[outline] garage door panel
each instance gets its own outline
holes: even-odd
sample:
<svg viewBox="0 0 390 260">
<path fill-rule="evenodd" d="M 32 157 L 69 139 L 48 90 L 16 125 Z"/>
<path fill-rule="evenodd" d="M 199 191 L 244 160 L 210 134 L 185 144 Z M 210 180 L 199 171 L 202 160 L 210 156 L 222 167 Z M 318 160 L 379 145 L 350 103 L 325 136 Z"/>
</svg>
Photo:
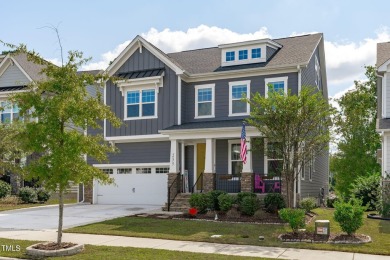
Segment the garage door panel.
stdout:
<svg viewBox="0 0 390 260">
<path fill-rule="evenodd" d="M 136 174 L 112 174 L 112 178 L 114 179 L 115 185 L 103 185 L 98 183 L 96 186 L 97 203 L 102 204 L 139 204 L 162 205 L 166 202 L 167 196 L 167 174 L 158 174 L 154 173 L 150 174 Z"/>
</svg>

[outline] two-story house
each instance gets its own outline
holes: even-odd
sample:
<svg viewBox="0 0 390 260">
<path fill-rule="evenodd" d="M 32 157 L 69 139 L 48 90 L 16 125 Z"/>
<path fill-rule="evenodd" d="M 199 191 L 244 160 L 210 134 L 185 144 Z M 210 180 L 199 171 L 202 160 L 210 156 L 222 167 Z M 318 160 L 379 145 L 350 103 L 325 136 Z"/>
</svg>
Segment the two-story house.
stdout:
<svg viewBox="0 0 390 260">
<path fill-rule="evenodd" d="M 383 177 L 390 173 L 390 116 L 390 42 L 383 43 L 377 43 L 377 56 L 376 60 L 377 76 L 377 119 L 377 131 L 381 134 L 382 140 L 382 146 L 381 153 L 377 155 L 380 157 L 382 174 Z"/>
<path fill-rule="evenodd" d="M 115 180 L 116 185 L 102 185 L 96 181 L 91 185 L 86 185 L 84 201 L 105 204 L 151 204 L 160 205 L 167 202 L 168 189 L 176 185 L 177 176 L 184 175 L 179 183 L 181 193 L 194 190 L 207 191 L 217 189 L 233 193 L 244 191 L 256 191 L 255 174 L 268 184 L 260 192 L 275 191 L 275 183 L 280 181 L 278 174 L 279 158 L 267 157 L 264 151 L 252 150 L 251 145 L 254 139 L 262 137 L 256 129 L 250 126 L 246 126 L 246 136 L 248 148 L 247 160 L 244 165 L 240 158 L 240 140 L 243 120 L 248 117 L 251 109 L 249 105 L 241 100 L 244 95 L 248 96 L 256 92 L 266 96 L 271 84 L 275 90 L 282 89 L 286 94 L 288 90 L 298 95 L 303 85 L 315 86 L 328 99 L 323 34 L 318 34 L 276 39 L 264 39 L 235 43 L 223 44 L 216 47 L 170 53 L 165 53 L 138 35 L 107 69 L 107 73 L 118 78 L 115 82 L 107 81 L 104 91 L 104 101 L 124 123 L 120 128 L 113 128 L 109 122 L 104 122 L 104 138 L 117 146 L 121 152 L 109 155 L 109 162 L 101 165 L 89 159 L 89 162 L 102 169 Z M 302 173 L 296 184 L 296 195 L 303 197 L 312 196 L 317 197 L 321 188 L 328 190 L 328 168 L 329 160 L 327 151 L 314 156 L 309 164 Z"/>
</svg>

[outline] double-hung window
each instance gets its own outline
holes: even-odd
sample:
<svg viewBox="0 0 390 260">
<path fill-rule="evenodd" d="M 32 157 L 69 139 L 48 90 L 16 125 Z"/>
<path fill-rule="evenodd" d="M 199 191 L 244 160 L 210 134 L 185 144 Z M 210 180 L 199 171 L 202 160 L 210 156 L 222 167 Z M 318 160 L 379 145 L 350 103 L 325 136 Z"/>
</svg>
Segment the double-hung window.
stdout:
<svg viewBox="0 0 390 260">
<path fill-rule="evenodd" d="M 0 102 L 0 123 L 10 123 L 14 121 L 19 119 L 19 107 L 15 104 L 13 104 L 7 101 L 4 101 Z"/>
<path fill-rule="evenodd" d="M 242 171 L 243 165 L 242 161 L 240 156 L 241 148 L 240 140 L 230 140 L 228 141 L 229 145 L 229 174 L 231 174 L 234 176 L 239 176 Z"/>
<path fill-rule="evenodd" d="M 266 154 L 267 158 L 266 160 L 267 174 L 274 177 L 280 177 L 283 165 L 283 161 L 281 153 L 281 149 L 279 143 L 275 142 L 267 142 L 267 150 Z"/>
<path fill-rule="evenodd" d="M 251 50 L 251 58 L 254 59 L 261 58 L 261 48 L 255 48 Z"/>
<path fill-rule="evenodd" d="M 126 92 L 126 119 L 134 119 L 151 118 L 155 118 L 157 115 L 156 89 L 142 89 L 140 90 L 131 90 Z"/>
<path fill-rule="evenodd" d="M 248 50 L 239 50 L 239 60 L 244 60 L 248 59 Z"/>
<path fill-rule="evenodd" d="M 277 92 L 283 94 L 287 94 L 287 85 L 288 77 L 280 77 L 278 78 L 266 78 L 265 81 L 265 96 L 267 97 L 269 92 Z"/>
<path fill-rule="evenodd" d="M 235 59 L 235 51 L 230 51 L 226 52 L 226 60 L 227 62 L 232 61 L 236 60 Z"/>
<path fill-rule="evenodd" d="M 214 117 L 215 99 L 215 84 L 210 84 L 206 85 L 199 85 L 195 86 L 195 118 L 203 118 Z"/>
<path fill-rule="evenodd" d="M 230 82 L 229 85 L 229 116 L 235 116 L 248 115 L 250 111 L 249 103 L 246 102 L 241 99 L 244 97 L 250 98 L 250 81 L 248 80 L 249 81 Z"/>
</svg>

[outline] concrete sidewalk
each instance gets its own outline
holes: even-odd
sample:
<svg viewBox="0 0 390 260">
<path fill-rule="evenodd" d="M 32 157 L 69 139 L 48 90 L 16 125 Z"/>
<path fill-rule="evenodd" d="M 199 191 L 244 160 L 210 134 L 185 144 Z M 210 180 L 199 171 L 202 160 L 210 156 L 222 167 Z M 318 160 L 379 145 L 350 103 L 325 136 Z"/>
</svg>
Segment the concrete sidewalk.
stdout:
<svg viewBox="0 0 390 260">
<path fill-rule="evenodd" d="M 101 246 L 101 245 L 110 246 L 126 247 L 145 248 L 159 249 L 200 253 L 212 253 L 226 255 L 246 256 L 257 257 L 263 257 L 280 259 L 323 260 L 332 260 L 336 259 L 341 260 L 390 260 L 390 256 L 369 255 L 365 254 L 330 251 L 313 250 L 289 248 L 265 247 L 260 246 L 238 245 L 234 245 L 213 243 L 156 239 L 101 235 L 80 234 L 63 233 L 63 241 L 70 241 L 76 243 L 80 243 Z M 57 232 L 53 231 L 12 230 L 4 230 L 0 232 L 0 238 L 45 241 L 55 241 Z"/>
</svg>

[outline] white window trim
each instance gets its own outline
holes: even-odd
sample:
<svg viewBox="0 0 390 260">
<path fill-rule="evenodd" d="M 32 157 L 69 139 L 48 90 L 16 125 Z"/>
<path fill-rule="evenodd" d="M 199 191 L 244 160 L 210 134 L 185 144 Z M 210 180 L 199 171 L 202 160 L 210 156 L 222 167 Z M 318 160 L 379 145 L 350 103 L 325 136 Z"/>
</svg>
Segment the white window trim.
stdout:
<svg viewBox="0 0 390 260">
<path fill-rule="evenodd" d="M 215 116 L 215 84 L 206 84 L 204 85 L 195 85 L 195 119 L 212 118 L 216 117 Z M 211 104 L 212 102 L 211 109 L 211 115 L 207 115 L 201 116 L 198 115 L 198 90 L 203 89 L 208 89 L 206 88 L 211 88 L 212 92 L 212 99 Z"/>
<path fill-rule="evenodd" d="M 143 87 L 133 88 L 128 88 L 123 92 L 125 93 L 124 98 L 124 120 L 128 121 L 133 120 L 151 119 L 155 119 L 158 118 L 158 92 L 159 94 L 158 89 L 157 89 L 153 86 L 147 86 Z M 142 90 L 154 90 L 155 92 L 155 111 L 154 116 L 142 116 Z M 140 99 L 139 106 L 140 107 L 139 112 L 140 117 L 127 117 L 127 105 L 128 107 L 127 100 L 127 92 L 130 91 L 139 91 L 140 95 Z"/>
<path fill-rule="evenodd" d="M 10 122 L 8 123 L 12 123 L 14 120 L 13 104 L 11 101 L 5 99 L 1 99 L 0 97 L 0 108 L 1 106 L 1 102 L 9 102 L 11 105 L 11 112 L 9 114 L 10 114 Z M 2 124 L 1 120 L 1 116 L 3 113 L 4 115 L 4 111 L 0 111 L 0 124 Z M 20 109 L 19 111 L 19 119 L 20 117 Z M 9 113 L 5 113 L 6 114 L 7 114 Z"/>
<path fill-rule="evenodd" d="M 267 99 L 268 95 L 268 84 L 270 83 L 282 81 L 284 82 L 284 92 L 287 96 L 288 90 L 288 76 L 284 76 L 286 77 L 269 78 L 265 78 L 265 96 Z"/>
<path fill-rule="evenodd" d="M 249 58 L 249 53 L 250 53 L 249 49 L 245 48 L 246 49 L 239 49 L 238 52 L 238 60 L 240 61 L 247 60 L 251 59 L 251 55 Z M 246 51 L 246 54 L 248 56 L 244 59 L 240 59 L 239 56 L 240 58 L 239 54 L 240 56 L 240 51 Z"/>
<path fill-rule="evenodd" d="M 275 160 L 283 161 L 283 159 L 279 159 L 269 158 L 267 153 L 268 151 L 268 139 L 266 138 L 264 138 L 264 175 L 267 176 L 268 176 L 268 162 L 271 161 L 277 161 Z M 275 176 L 272 178 L 277 180 L 281 178 L 278 176 Z"/>
<path fill-rule="evenodd" d="M 235 86 L 242 85 L 246 85 L 247 87 L 247 98 L 250 98 L 251 91 L 250 90 L 250 85 L 251 81 L 250 80 L 247 80 L 243 81 L 237 81 L 229 82 L 229 117 L 236 116 L 245 116 L 250 114 L 250 106 L 248 102 L 247 105 L 247 112 L 245 113 L 232 113 L 232 107 L 233 109 L 232 103 L 233 99 L 232 98 L 232 87 Z"/>
<path fill-rule="evenodd" d="M 262 59 L 262 48 L 260 47 L 254 47 L 250 48 L 250 59 L 254 60 L 258 60 Z M 260 57 L 254 58 L 252 56 L 253 49 L 254 50 L 256 49 L 260 49 Z"/>
<path fill-rule="evenodd" d="M 232 173 L 232 161 L 231 157 L 232 153 L 232 144 L 241 144 L 241 140 L 239 139 L 234 139 L 232 140 L 228 140 L 228 160 L 229 164 L 228 165 L 228 174 L 231 175 Z"/>
</svg>

